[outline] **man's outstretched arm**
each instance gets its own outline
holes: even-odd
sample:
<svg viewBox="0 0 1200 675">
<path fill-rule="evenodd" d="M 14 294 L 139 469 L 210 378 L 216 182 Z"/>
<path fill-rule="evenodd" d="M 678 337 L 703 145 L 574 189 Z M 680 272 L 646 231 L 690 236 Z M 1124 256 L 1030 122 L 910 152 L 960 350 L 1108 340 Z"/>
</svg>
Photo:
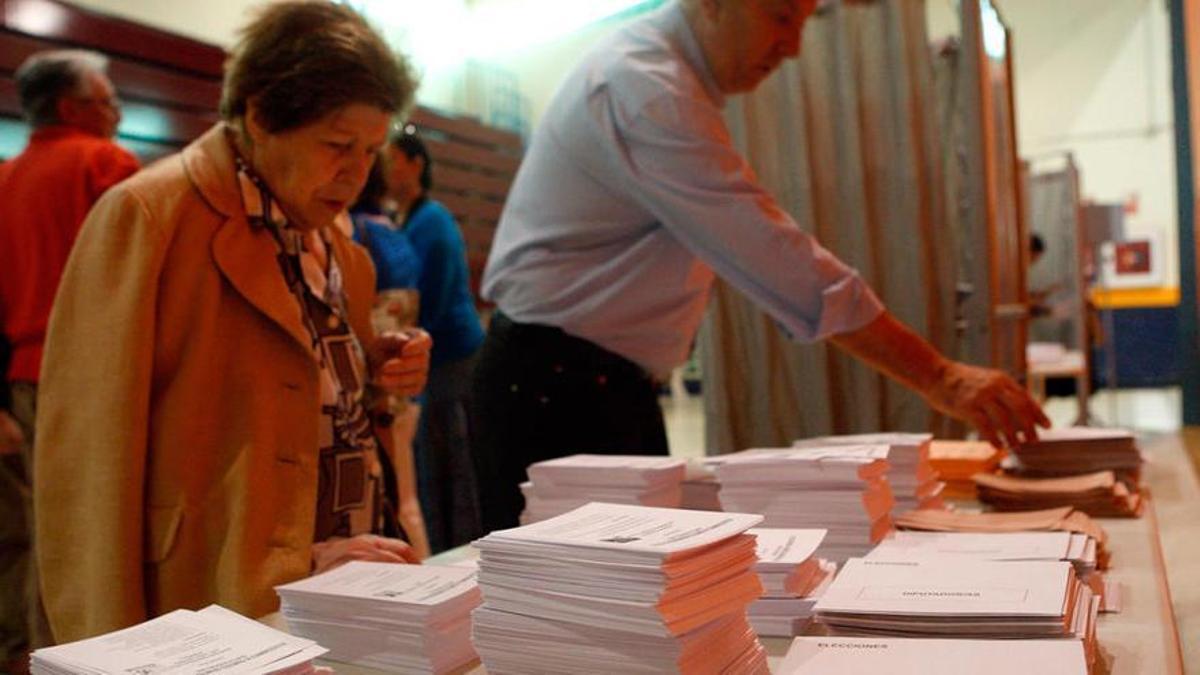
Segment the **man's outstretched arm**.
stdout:
<svg viewBox="0 0 1200 675">
<path fill-rule="evenodd" d="M 1018 383 L 1002 371 L 956 362 L 945 357 L 919 335 L 885 311 L 863 328 L 831 337 L 831 341 L 840 348 L 900 383 L 922 395 L 933 408 L 974 425 L 984 439 L 997 446 L 1006 443 L 1011 446 L 1037 437 L 1036 426 L 1049 427 L 1050 423 L 1040 407 Z"/>
</svg>

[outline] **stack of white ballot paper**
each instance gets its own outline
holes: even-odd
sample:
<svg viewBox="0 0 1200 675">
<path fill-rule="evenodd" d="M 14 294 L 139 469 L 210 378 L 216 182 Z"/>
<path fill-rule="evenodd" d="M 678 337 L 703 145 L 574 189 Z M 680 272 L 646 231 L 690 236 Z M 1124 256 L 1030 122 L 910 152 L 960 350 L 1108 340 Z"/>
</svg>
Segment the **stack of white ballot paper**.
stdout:
<svg viewBox="0 0 1200 675">
<path fill-rule="evenodd" d="M 168 673 L 174 675 L 302 675 L 318 672 L 312 662 L 327 651 L 311 640 L 288 635 L 213 604 L 200 611 L 178 610 L 135 626 L 104 635 L 72 643 L 36 650 L 31 656 L 31 672 L 36 675 L 129 675 Z"/>
<path fill-rule="evenodd" d="M 1095 571 L 1097 562 L 1097 542 L 1085 534 L 1066 532 L 957 533 L 929 532 L 911 532 L 901 531 L 883 541 L 864 557 L 868 560 L 900 562 L 932 559 L 1009 561 L 1034 560 L 1071 562 L 1080 577 Z"/>
<path fill-rule="evenodd" d="M 989 640 L 899 639 L 856 637 L 801 637 L 794 640 L 783 662 L 776 671 L 777 675 L 963 675 L 1085 675 L 1089 672 L 1082 644 L 1076 640 Z"/>
<path fill-rule="evenodd" d="M 329 648 L 331 660 L 384 670 L 418 673 L 447 673 L 474 662 L 477 656 L 470 642 L 470 612 L 480 604 L 480 594 L 473 569 L 463 567 L 410 565 L 354 561 L 328 572 L 276 588 L 282 602 L 282 613 L 292 634 L 314 639 Z"/>
<path fill-rule="evenodd" d="M 884 445 L 888 447 L 887 460 L 889 466 L 886 477 L 895 498 L 894 513 L 901 513 L 916 509 L 939 509 L 944 507 L 942 496 L 945 486 L 930 460 L 932 434 L 902 433 L 878 433 L 821 437 L 794 441 L 794 447 L 815 448 L 841 446 Z"/>
<path fill-rule="evenodd" d="M 485 602 L 473 613 L 473 640 L 488 673 L 620 673 L 701 672 L 766 673 L 766 655 L 746 617 L 746 607 L 760 596 L 763 588 L 754 570 L 756 558 L 755 538 L 745 532 L 761 521 L 761 516 L 593 503 L 564 515 L 528 526 L 493 532 L 473 544 L 480 550 L 479 581 Z"/>
<path fill-rule="evenodd" d="M 780 529 L 756 528 L 748 532 L 755 535 L 758 560 L 755 567 L 764 588 L 764 596 L 749 606 L 748 613 L 751 624 L 759 635 L 788 637 L 800 634 L 809 623 L 815 601 L 832 580 L 836 568 L 835 564 L 816 558 L 815 553 L 825 536 L 827 530 L 815 529 Z"/>
<path fill-rule="evenodd" d="M 837 562 L 864 554 L 892 530 L 891 512 L 893 497 L 886 480 L 888 446 L 877 445 L 818 448 L 755 449 L 705 460 L 715 469 L 720 486 L 719 498 L 725 511 L 764 514 L 764 526 L 775 528 L 818 528 L 829 530 L 817 553 L 820 557 Z"/>
<path fill-rule="evenodd" d="M 530 480 L 520 485 L 527 506 L 521 518 L 522 524 L 533 523 L 565 513 L 591 502 L 601 502 L 673 508 L 680 508 L 682 500 L 682 485 L 687 469 L 685 460 L 654 456 L 632 456 L 579 454 L 532 464 L 526 469 Z"/>
<path fill-rule="evenodd" d="M 688 461 L 685 478 L 682 484 L 682 497 L 680 507 L 686 509 L 698 510 L 719 511 L 723 510 L 718 496 L 720 486 L 712 469 L 697 461 Z"/>
<path fill-rule="evenodd" d="M 1082 640 L 1089 664 L 1095 656 L 1095 623 L 1101 599 L 1085 584 L 1079 580 L 1071 563 L 1055 561 L 995 561 L 931 560 L 896 562 L 855 559 L 849 560 L 815 606 L 816 619 L 839 635 L 874 635 L 920 637 L 987 638 L 1069 638 Z"/>
</svg>

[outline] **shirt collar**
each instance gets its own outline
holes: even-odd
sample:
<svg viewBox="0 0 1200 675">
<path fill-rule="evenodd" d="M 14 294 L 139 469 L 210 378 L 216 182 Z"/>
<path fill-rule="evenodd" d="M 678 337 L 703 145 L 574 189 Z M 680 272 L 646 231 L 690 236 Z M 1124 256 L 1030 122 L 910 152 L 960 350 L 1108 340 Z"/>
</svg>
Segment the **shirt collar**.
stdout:
<svg viewBox="0 0 1200 675">
<path fill-rule="evenodd" d="M 697 76 L 713 104 L 720 108 L 724 106 L 726 98 L 717 85 L 708 63 L 692 28 L 679 1 L 668 3 L 656 19 L 663 32 L 676 43 L 685 60 Z"/>
</svg>

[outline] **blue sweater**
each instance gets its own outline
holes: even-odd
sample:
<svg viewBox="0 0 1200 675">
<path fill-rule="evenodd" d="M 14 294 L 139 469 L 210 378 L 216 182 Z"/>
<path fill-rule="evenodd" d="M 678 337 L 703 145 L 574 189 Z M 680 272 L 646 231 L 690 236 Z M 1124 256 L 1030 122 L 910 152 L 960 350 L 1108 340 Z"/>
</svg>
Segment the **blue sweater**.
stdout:
<svg viewBox="0 0 1200 675">
<path fill-rule="evenodd" d="M 368 250 L 376 271 L 376 291 L 416 288 L 420 273 L 420 259 L 406 235 L 395 227 L 389 217 L 385 214 L 362 211 L 351 212 L 351 216 L 354 226 L 354 240 Z"/>
<path fill-rule="evenodd" d="M 434 366 L 468 357 L 478 349 L 484 340 L 484 334 L 470 289 L 464 239 L 452 215 L 441 203 L 426 198 L 415 206 L 408 216 L 403 230 L 421 262 L 417 286 L 420 296 L 419 324 L 434 338 L 430 364 Z"/>
</svg>

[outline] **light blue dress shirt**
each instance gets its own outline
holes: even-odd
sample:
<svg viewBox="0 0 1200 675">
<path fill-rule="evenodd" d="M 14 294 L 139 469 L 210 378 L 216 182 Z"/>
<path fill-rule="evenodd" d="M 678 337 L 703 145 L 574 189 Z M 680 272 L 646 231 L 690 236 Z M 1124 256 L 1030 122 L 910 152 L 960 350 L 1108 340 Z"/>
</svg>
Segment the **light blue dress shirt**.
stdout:
<svg viewBox="0 0 1200 675">
<path fill-rule="evenodd" d="M 733 146 L 721 112 L 724 101 L 681 8 L 673 2 L 600 43 L 565 80 L 539 124 L 505 205 L 485 273 L 482 293 L 514 321 L 555 326 L 623 356 L 661 377 L 687 358 L 716 273 L 742 291 L 796 339 L 813 340 L 863 327 L 882 313 L 882 304 L 857 273 L 819 245 L 760 187 L 752 170 Z"/>
</svg>

